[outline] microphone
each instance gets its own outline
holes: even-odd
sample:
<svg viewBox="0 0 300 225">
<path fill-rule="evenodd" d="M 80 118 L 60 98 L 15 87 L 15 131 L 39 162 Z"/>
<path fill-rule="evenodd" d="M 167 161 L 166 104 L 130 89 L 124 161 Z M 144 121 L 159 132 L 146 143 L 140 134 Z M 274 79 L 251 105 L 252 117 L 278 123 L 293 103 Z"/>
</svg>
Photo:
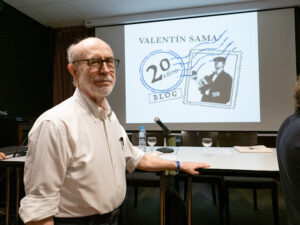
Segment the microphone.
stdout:
<svg viewBox="0 0 300 225">
<path fill-rule="evenodd" d="M 16 157 L 25 156 L 28 150 L 28 147 L 26 146 L 20 145 L 22 146 L 19 146 L 17 150 L 13 155 L 13 157 Z"/>
<path fill-rule="evenodd" d="M 162 129 L 164 133 L 164 141 L 166 144 L 166 139 L 171 132 L 170 131 L 167 127 L 159 118 L 160 117 L 155 117 L 154 119 L 154 123 L 155 121 Z M 161 152 L 164 153 L 170 153 L 175 151 L 171 148 L 164 147 L 160 148 L 156 149 L 156 150 Z"/>
<path fill-rule="evenodd" d="M 18 157 L 26 155 L 27 151 L 28 151 L 28 147 L 26 146 L 24 146 L 24 144 L 28 138 L 28 134 L 26 137 L 18 148 L 17 150 L 13 155 L 13 157 Z"/>
<path fill-rule="evenodd" d="M 162 129 L 164 131 L 165 135 L 169 135 L 170 133 L 170 131 L 167 127 L 159 118 L 160 117 L 156 117 L 154 118 L 154 122 L 156 122 Z"/>
</svg>

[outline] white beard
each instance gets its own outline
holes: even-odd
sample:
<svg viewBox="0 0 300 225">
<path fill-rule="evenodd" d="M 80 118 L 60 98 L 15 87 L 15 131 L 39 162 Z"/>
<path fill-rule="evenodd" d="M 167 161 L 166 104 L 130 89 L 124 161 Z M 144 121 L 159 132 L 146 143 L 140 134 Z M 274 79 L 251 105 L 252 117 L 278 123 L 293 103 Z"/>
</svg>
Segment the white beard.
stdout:
<svg viewBox="0 0 300 225">
<path fill-rule="evenodd" d="M 113 82 L 113 85 L 109 86 L 100 87 L 96 86 L 93 82 L 87 80 L 87 75 L 83 73 L 81 73 L 78 80 L 78 87 L 91 97 L 96 99 L 99 100 L 104 98 L 108 96 L 112 92 L 115 82 Z M 102 75 L 98 75 L 93 78 L 93 81 L 102 81 L 104 80 L 113 81 L 113 78 L 109 75 L 106 76 Z"/>
</svg>

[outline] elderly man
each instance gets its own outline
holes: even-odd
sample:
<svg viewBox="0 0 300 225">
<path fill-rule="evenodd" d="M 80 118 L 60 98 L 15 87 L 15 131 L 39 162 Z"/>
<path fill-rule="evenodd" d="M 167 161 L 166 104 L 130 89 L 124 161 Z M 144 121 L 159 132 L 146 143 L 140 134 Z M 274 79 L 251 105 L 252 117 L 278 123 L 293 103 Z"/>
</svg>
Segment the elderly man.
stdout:
<svg viewBox="0 0 300 225">
<path fill-rule="evenodd" d="M 209 167 L 204 163 L 182 162 L 168 161 L 144 153 L 140 150 L 132 146 L 123 128 L 119 123 L 114 113 L 111 109 L 105 97 L 109 95 L 113 89 L 116 77 L 115 70 L 120 60 L 114 58 L 112 50 L 108 44 L 97 38 L 87 38 L 69 47 L 68 52 L 69 63 L 68 68 L 76 84 L 76 90 L 73 96 L 62 103 L 47 111 L 38 118 L 29 134 L 29 148 L 26 159 L 24 177 L 26 196 L 22 199 L 19 214 L 24 222 L 31 225 L 42 224 L 52 225 L 73 224 L 84 224 L 88 225 L 109 224 L 113 223 L 118 210 L 125 196 L 126 186 L 125 169 L 131 172 L 136 168 L 149 171 L 172 170 L 177 168 L 190 174 L 197 174 L 197 168 Z"/>
<path fill-rule="evenodd" d="M 282 124 L 278 133 L 276 141 L 276 145 L 280 172 L 280 178 L 282 186 L 286 207 L 286 211 L 288 218 L 288 225 L 300 225 L 300 79 L 299 79 L 294 90 L 294 95 L 296 112 L 287 118 Z"/>
</svg>

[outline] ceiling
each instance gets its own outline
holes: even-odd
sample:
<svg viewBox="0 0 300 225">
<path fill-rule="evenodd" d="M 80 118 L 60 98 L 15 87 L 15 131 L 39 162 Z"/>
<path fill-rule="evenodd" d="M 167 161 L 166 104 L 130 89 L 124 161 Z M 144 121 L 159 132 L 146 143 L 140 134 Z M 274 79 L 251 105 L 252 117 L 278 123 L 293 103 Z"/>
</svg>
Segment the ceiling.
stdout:
<svg viewBox="0 0 300 225">
<path fill-rule="evenodd" d="M 5 0 L 3 1 L 12 6 L 42 24 L 48 27 L 60 27 L 85 25 L 98 26 L 97 21 L 107 21 L 108 18 L 123 18 L 137 15 L 142 16 L 143 14 L 147 15 L 155 13 L 159 15 L 175 12 L 174 10 L 193 10 L 193 14 L 197 8 L 200 11 L 213 11 L 219 9 L 226 11 L 230 9 L 243 10 L 250 10 L 286 7 L 300 5 L 300 0 Z"/>
</svg>

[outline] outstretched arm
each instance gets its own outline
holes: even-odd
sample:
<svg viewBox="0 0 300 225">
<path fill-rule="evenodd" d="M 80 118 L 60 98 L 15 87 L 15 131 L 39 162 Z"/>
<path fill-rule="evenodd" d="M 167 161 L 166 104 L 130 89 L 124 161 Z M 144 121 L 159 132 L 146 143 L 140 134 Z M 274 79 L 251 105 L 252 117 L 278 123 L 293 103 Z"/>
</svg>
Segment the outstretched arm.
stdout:
<svg viewBox="0 0 300 225">
<path fill-rule="evenodd" d="M 139 163 L 137 167 L 139 169 L 149 171 L 156 171 L 171 170 L 175 170 L 177 169 L 177 165 L 176 161 L 172 161 L 166 160 L 147 154 L 145 154 Z M 180 170 L 185 172 L 189 174 L 199 174 L 198 170 L 196 169 L 209 167 L 209 165 L 205 163 L 197 162 L 180 162 Z"/>
</svg>

